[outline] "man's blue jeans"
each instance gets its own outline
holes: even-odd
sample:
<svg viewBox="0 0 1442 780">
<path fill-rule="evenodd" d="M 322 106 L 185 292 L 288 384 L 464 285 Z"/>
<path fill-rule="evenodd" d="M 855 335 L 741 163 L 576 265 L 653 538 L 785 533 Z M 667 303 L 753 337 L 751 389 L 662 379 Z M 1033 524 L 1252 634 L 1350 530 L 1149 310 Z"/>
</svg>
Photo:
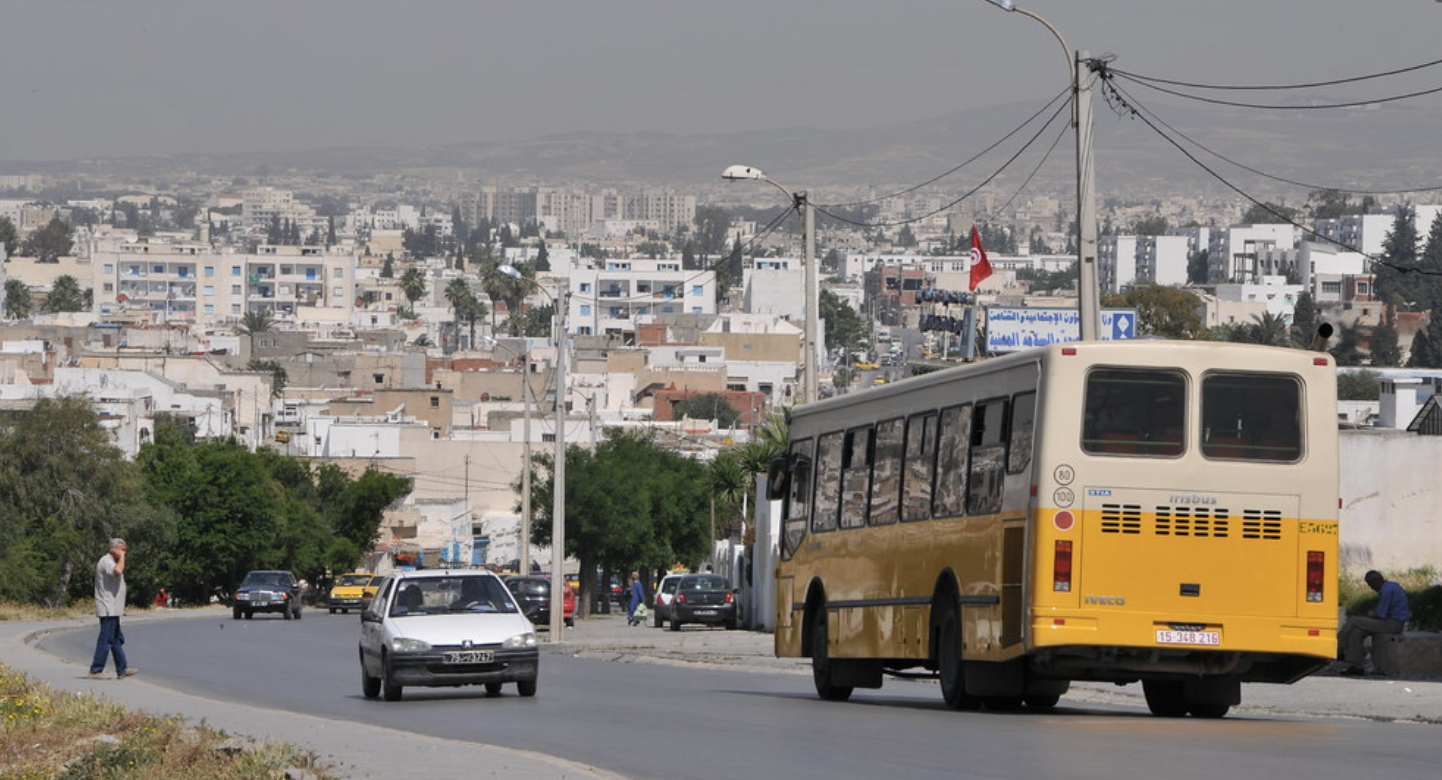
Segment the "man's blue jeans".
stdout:
<svg viewBox="0 0 1442 780">
<path fill-rule="evenodd" d="M 100 618 L 100 631 L 97 639 L 95 652 L 90 669 L 91 674 L 103 673 L 108 655 L 113 655 L 117 676 L 123 676 L 128 666 L 126 655 L 123 649 L 124 637 L 118 616 Z"/>
</svg>

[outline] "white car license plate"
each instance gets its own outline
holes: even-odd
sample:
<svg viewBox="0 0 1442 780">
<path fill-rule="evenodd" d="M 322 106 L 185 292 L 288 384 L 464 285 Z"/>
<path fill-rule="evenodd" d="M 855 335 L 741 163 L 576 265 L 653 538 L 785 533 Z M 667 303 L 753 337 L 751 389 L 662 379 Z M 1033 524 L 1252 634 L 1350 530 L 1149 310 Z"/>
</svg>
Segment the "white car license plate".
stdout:
<svg viewBox="0 0 1442 780">
<path fill-rule="evenodd" d="M 489 663 L 493 662 L 493 651 L 455 651 L 445 653 L 444 660 L 446 664 L 468 664 Z"/>
<path fill-rule="evenodd" d="M 717 615 L 717 611 L 708 609 L 709 610 L 697 610 L 693 613 L 697 616 L 706 617 L 713 616 Z"/>
<path fill-rule="evenodd" d="M 1214 631 L 1194 631 L 1156 630 L 1156 642 L 1159 644 L 1220 646 L 1220 632 Z"/>
</svg>

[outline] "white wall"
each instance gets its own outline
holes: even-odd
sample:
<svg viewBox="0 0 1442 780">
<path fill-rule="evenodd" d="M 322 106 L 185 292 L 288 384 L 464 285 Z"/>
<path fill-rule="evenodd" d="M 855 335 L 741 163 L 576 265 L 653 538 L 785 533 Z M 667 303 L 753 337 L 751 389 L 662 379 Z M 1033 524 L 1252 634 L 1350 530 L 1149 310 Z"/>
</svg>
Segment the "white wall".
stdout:
<svg viewBox="0 0 1442 780">
<path fill-rule="evenodd" d="M 1442 567 L 1442 480 L 1437 480 L 1436 467 L 1442 456 L 1442 437 L 1422 436 L 1401 431 L 1369 429 L 1340 431 L 1341 561 L 1344 570 L 1357 574 L 1372 567 L 1390 574 L 1421 566 Z"/>
</svg>

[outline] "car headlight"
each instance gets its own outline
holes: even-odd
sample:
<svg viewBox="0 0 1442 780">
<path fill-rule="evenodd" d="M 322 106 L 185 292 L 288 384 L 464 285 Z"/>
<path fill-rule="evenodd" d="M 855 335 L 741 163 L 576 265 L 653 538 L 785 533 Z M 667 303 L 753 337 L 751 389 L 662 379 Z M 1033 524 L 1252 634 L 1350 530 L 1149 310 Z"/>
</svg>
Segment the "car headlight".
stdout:
<svg viewBox="0 0 1442 780">
<path fill-rule="evenodd" d="M 531 632 L 527 632 L 510 637 L 503 642 L 503 648 L 508 649 L 535 648 L 538 643 L 535 633 Z"/>
<path fill-rule="evenodd" d="M 396 637 L 391 639 L 391 651 L 398 653 L 417 653 L 429 651 L 432 648 L 430 644 L 421 640 L 401 637 Z"/>
</svg>

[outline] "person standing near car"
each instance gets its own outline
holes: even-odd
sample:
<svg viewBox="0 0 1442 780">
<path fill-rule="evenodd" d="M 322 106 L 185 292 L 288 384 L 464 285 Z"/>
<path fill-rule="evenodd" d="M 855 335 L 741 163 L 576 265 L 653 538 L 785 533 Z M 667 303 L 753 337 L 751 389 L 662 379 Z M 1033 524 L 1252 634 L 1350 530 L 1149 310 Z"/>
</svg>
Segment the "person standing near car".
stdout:
<svg viewBox="0 0 1442 780">
<path fill-rule="evenodd" d="M 645 601 L 644 588 L 640 580 L 638 572 L 634 571 L 631 574 L 631 581 L 627 605 L 628 625 L 633 626 L 639 623 L 636 617 L 637 608 Z"/>
<path fill-rule="evenodd" d="M 120 619 L 124 612 L 126 589 L 124 574 L 126 567 L 127 546 L 123 538 L 110 539 L 108 552 L 96 563 L 94 589 L 96 613 L 100 623 L 95 652 L 88 676 L 92 679 L 103 679 L 108 655 L 113 656 L 117 677 L 122 679 L 137 674 L 138 670 L 129 666 L 123 647 L 125 639 L 120 624 Z"/>
</svg>

